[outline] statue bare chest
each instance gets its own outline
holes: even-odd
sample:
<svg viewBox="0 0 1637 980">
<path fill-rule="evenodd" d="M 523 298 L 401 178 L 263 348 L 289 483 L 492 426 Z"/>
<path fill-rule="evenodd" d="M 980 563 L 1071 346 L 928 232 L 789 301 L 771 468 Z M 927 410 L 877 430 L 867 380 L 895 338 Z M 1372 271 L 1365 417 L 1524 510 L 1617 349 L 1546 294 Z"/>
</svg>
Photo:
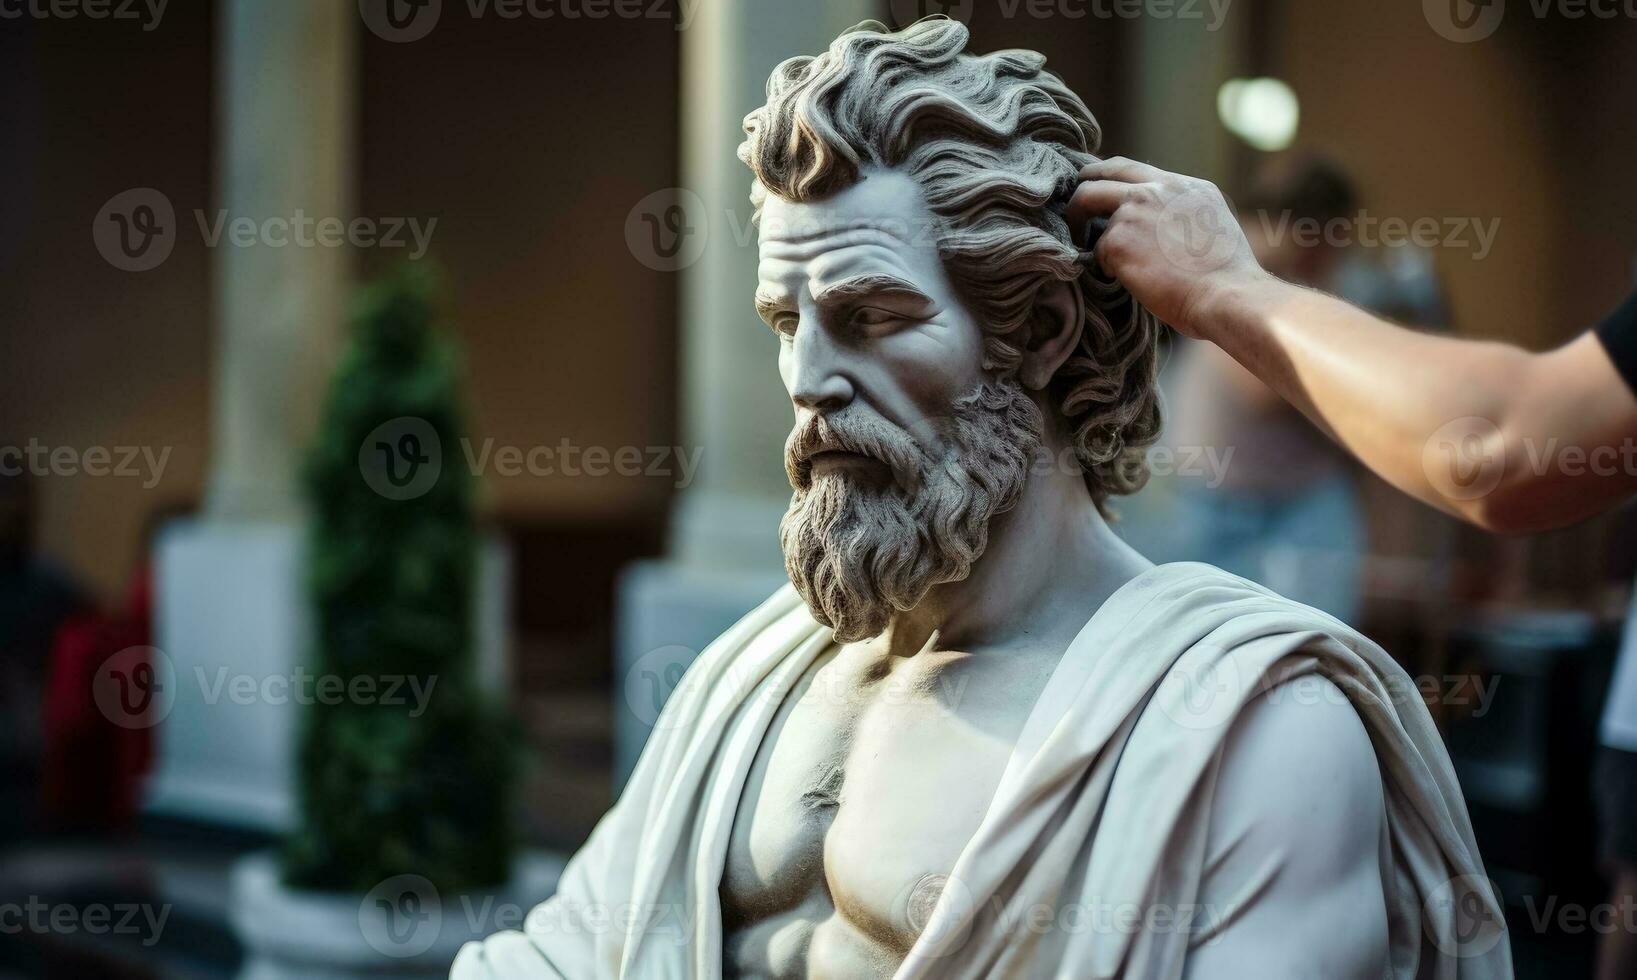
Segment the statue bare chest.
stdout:
<svg viewBox="0 0 1637 980">
<path fill-rule="evenodd" d="M 727 943 L 725 968 L 729 976 L 888 976 L 912 947 L 960 854 L 983 818 L 1029 710 L 1049 670 L 1041 658 L 973 656 L 923 652 L 911 658 L 890 658 L 857 645 L 829 652 L 789 691 L 757 754 L 740 800 L 720 889 Z"/>
</svg>

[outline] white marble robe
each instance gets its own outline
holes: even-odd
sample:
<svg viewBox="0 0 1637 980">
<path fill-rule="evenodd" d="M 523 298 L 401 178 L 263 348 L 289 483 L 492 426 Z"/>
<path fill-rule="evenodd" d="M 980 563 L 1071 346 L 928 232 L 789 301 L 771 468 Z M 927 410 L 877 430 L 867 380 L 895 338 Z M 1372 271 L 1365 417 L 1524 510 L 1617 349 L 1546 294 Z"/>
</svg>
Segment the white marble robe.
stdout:
<svg viewBox="0 0 1637 980">
<path fill-rule="evenodd" d="M 1189 909 L 1197 906 L 1216 769 L 1231 722 L 1249 700 L 1279 684 L 1316 671 L 1345 693 L 1366 728 L 1379 763 L 1390 846 L 1383 876 L 1393 977 L 1510 977 L 1507 939 L 1445 748 L 1411 680 L 1383 650 L 1337 620 L 1207 565 L 1182 563 L 1157 567 L 1124 585 L 1096 612 L 1068 649 L 1030 714 L 987 814 L 962 853 L 924 930 L 894 978 L 1020 976 L 1181 978 L 1190 947 L 1210 939 L 1211 928 L 1025 928 L 1022 910 L 1079 903 L 1079 909 Z M 781 700 L 831 640 L 787 586 L 734 626 L 702 654 L 662 713 L 629 785 L 563 875 L 558 895 L 530 913 L 523 930 L 467 945 L 453 967 L 456 980 L 720 977 L 724 941 L 718 892 L 736 806 L 758 746 Z"/>
</svg>

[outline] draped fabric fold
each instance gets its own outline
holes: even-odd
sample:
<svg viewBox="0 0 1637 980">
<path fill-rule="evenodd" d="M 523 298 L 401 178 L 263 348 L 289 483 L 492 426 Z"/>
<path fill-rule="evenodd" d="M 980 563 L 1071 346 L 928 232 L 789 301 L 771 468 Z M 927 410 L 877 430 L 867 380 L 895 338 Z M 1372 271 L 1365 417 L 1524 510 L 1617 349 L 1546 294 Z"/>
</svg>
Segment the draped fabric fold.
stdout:
<svg viewBox="0 0 1637 980">
<path fill-rule="evenodd" d="M 1207 565 L 1178 563 L 1155 568 L 1124 585 L 1093 615 L 1066 652 L 1029 716 L 983 821 L 965 848 L 896 979 L 1010 976 L 1175 978 L 1182 976 L 1187 952 L 1229 923 L 1205 922 L 1184 928 L 1107 928 L 1038 927 L 1029 910 L 1193 908 L 1199 898 L 1215 775 L 1231 722 L 1252 698 L 1304 675 L 1321 674 L 1344 693 L 1370 736 L 1382 777 L 1391 859 L 1384 883 L 1393 976 L 1447 978 L 1511 976 L 1501 909 L 1482 868 L 1450 761 L 1414 683 L 1382 649 L 1341 622 Z M 723 940 L 718 893 L 733 817 L 751 762 L 783 698 L 832 640 L 787 586 L 704 650 L 664 709 L 628 787 L 566 870 L 556 896 L 531 912 L 521 933 L 501 934 L 462 950 L 451 974 L 458 980 L 618 977 L 721 977 Z"/>
</svg>

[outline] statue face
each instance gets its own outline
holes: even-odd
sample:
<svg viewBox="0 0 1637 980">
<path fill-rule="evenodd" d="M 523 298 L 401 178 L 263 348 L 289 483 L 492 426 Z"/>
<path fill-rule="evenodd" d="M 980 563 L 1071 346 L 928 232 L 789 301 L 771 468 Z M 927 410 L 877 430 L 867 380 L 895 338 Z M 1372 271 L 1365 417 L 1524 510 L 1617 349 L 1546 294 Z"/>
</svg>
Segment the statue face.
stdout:
<svg viewBox="0 0 1637 980">
<path fill-rule="evenodd" d="M 944 270 L 937 248 L 936 218 L 923 202 L 918 184 L 899 172 L 877 170 L 847 189 L 817 202 L 795 203 L 769 196 L 761 218 L 758 311 L 780 337 L 779 371 L 799 419 L 805 413 L 833 414 L 843 409 L 873 416 L 907 430 L 923 419 L 947 414 L 954 401 L 983 381 L 981 332 Z M 814 461 L 815 468 L 852 465 L 854 460 Z"/>
<path fill-rule="evenodd" d="M 823 200 L 797 203 L 769 196 L 761 215 L 758 311 L 780 337 L 779 369 L 795 410 L 795 427 L 787 444 L 786 465 L 795 493 L 780 531 L 789 573 L 816 617 L 846 642 L 877 635 L 895 610 L 912 609 L 932 586 L 964 577 L 985 545 L 991 516 L 1011 506 L 1022 487 L 1043 427 L 1041 412 L 1016 383 L 995 379 L 983 367 L 983 333 L 946 273 L 937 249 L 938 227 L 914 180 L 894 171 L 874 170 L 865 179 Z"/>
</svg>

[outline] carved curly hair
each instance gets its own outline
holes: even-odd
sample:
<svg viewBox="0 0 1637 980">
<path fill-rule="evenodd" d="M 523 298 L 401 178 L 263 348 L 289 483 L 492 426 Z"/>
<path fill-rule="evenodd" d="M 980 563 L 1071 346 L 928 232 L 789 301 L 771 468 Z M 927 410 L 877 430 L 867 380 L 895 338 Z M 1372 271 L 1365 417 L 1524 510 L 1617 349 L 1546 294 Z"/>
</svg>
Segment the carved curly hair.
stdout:
<svg viewBox="0 0 1637 980">
<path fill-rule="evenodd" d="M 1040 309 L 1035 297 L 1054 281 L 1075 282 L 1086 312 L 1080 343 L 1052 380 L 1050 392 L 1073 432 L 1074 450 L 1093 498 L 1101 509 L 1109 496 L 1134 493 L 1148 477 L 1144 451 L 1159 435 L 1161 421 L 1156 385 L 1158 320 L 1090 262 L 1082 262 L 1061 209 L 1101 142 L 1101 130 L 1085 103 L 1044 67 L 1044 56 L 1028 50 L 1004 50 L 981 56 L 964 53 L 969 33 L 960 22 L 933 16 L 895 33 L 871 20 L 839 36 L 824 55 L 792 58 L 777 66 L 767 82 L 767 104 L 746 116 L 738 155 L 754 172 L 751 198 L 758 216 L 768 193 L 793 201 L 819 199 L 857 182 L 862 167 L 901 168 L 920 183 L 928 206 L 940 220 L 939 247 L 945 266 L 986 327 L 984 367 L 1005 378 L 1014 375 Z"/>
</svg>

